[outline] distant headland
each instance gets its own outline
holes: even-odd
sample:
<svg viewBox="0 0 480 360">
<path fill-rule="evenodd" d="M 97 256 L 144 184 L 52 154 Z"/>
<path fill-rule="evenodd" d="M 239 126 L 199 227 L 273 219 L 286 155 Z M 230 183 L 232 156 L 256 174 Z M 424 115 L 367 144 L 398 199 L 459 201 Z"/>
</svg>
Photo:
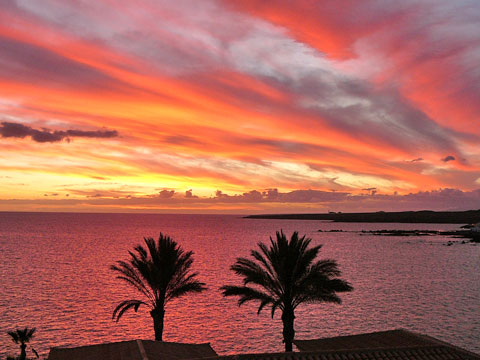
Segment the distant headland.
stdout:
<svg viewBox="0 0 480 360">
<path fill-rule="evenodd" d="M 251 215 L 244 217 L 252 219 L 281 219 L 304 220 L 318 220 L 340 222 L 355 222 L 378 223 L 438 223 L 461 224 L 474 224 L 480 222 L 480 210 L 470 210 L 468 211 L 415 211 L 393 212 L 387 212 L 381 211 L 377 212 L 355 213 L 345 213 L 337 212 L 301 214 L 273 214 Z"/>
</svg>

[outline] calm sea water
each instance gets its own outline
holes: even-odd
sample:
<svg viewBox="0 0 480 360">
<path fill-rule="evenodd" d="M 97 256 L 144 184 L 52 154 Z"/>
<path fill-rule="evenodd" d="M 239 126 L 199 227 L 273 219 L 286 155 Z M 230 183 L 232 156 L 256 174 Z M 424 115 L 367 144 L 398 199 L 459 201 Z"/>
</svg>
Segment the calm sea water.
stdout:
<svg viewBox="0 0 480 360">
<path fill-rule="evenodd" d="M 265 241 L 280 228 L 288 234 L 295 230 L 312 238 L 314 244 L 324 244 L 320 257 L 337 259 L 344 277 L 355 286 L 354 292 L 342 295 L 343 305 L 324 304 L 300 306 L 296 314 L 296 337 L 305 339 L 400 328 L 421 332 L 476 352 L 480 352 L 480 247 L 471 244 L 444 246 L 449 238 L 439 236 L 421 237 L 388 237 L 364 235 L 355 232 L 327 233 L 318 230 L 340 229 L 348 231 L 382 229 L 457 229 L 458 225 L 416 224 L 368 224 L 286 220 L 262 220 L 244 219 L 238 216 L 202 215 L 7 213 L 0 213 L 0 358 L 18 351 L 5 332 L 23 326 L 37 327 L 37 335 L 31 344 L 42 355 L 47 355 L 50 347 L 63 345 L 74 346 L 139 338 L 153 339 L 153 324 L 146 309 L 125 314 L 118 324 L 111 320 L 111 314 L 117 302 L 131 296 L 131 291 L 116 279 L 109 266 L 119 260 L 128 258 L 128 251 L 143 241 L 144 236 L 157 237 L 160 232 L 170 235 L 186 249 L 195 251 L 194 269 L 209 287 L 207 292 L 178 300 L 167 307 L 164 337 L 166 341 L 191 342 L 210 342 L 218 353 L 282 351 L 280 315 L 271 320 L 268 310 L 257 317 L 255 304 L 238 307 L 234 298 L 222 298 L 218 287 L 240 280 L 228 269 L 238 256 L 247 256 L 259 241 Z"/>
</svg>

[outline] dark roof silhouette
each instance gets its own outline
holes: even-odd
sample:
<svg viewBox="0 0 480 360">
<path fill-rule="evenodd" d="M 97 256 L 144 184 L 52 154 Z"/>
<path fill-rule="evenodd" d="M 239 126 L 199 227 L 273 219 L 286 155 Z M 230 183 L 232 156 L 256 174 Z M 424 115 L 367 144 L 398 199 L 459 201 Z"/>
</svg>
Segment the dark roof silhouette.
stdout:
<svg viewBox="0 0 480 360">
<path fill-rule="evenodd" d="M 335 350 L 360 349 L 392 348 L 399 347 L 426 346 L 446 344 L 437 339 L 402 329 L 396 330 L 392 330 L 360 334 L 308 340 L 295 340 L 294 343 L 300 351 L 312 351 Z"/>
<path fill-rule="evenodd" d="M 480 356 L 445 342 L 429 336 L 402 329 L 392 330 L 361 334 L 309 340 L 295 340 L 294 343 L 299 350 L 303 352 L 314 352 L 318 354 L 323 354 L 318 359 L 327 359 L 327 355 L 334 353 L 341 355 L 340 359 L 353 359 L 359 357 L 363 359 L 463 359 L 480 359 Z"/>
<path fill-rule="evenodd" d="M 190 344 L 144 340 L 127 341 L 77 347 L 70 348 L 60 347 L 51 348 L 49 355 L 48 360 L 175 360 L 198 359 L 210 357 L 215 357 L 217 354 L 208 343 L 202 344 Z"/>
<path fill-rule="evenodd" d="M 293 340 L 300 352 L 282 353 L 245 354 L 217 357 L 216 360 L 358 360 L 458 360 L 479 360 L 480 356 L 434 338 L 404 330 L 387 331 L 363 334 L 311 340 Z"/>
<path fill-rule="evenodd" d="M 425 348 L 418 348 L 390 349 L 384 350 L 380 349 L 374 350 L 365 349 L 357 350 L 350 350 L 310 352 L 276 353 L 254 354 L 246 354 L 227 356 L 221 356 L 215 359 L 222 360 L 358 360 L 451 360 L 475 360 L 480 358 L 474 354 L 463 353 L 451 349 L 439 347 L 427 347 Z"/>
<path fill-rule="evenodd" d="M 400 329 L 379 332 L 310 340 L 295 340 L 294 343 L 301 352 L 246 354 L 218 356 L 208 343 L 202 344 L 187 344 L 140 340 L 128 341 L 70 348 L 55 347 L 51 349 L 48 360 L 192 360 L 196 359 L 209 360 L 480 360 L 480 355 L 468 351 L 429 336 Z"/>
</svg>

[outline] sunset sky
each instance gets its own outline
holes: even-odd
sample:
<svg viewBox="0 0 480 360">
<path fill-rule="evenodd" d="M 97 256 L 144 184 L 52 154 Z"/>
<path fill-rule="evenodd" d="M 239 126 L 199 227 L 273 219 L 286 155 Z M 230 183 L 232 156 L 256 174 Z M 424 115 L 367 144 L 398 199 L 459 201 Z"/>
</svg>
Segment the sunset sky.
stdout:
<svg viewBox="0 0 480 360">
<path fill-rule="evenodd" d="M 0 211 L 110 211 L 258 213 L 401 210 L 462 210 L 480 208 L 480 1 L 457 0 L 352 1 L 211 0 L 0 0 Z"/>
</svg>

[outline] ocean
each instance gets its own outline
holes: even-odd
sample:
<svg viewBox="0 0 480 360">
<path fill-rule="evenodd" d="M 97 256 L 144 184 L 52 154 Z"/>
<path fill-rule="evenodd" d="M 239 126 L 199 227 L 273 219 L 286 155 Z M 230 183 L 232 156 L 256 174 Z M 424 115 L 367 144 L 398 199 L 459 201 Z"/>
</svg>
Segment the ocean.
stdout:
<svg viewBox="0 0 480 360">
<path fill-rule="evenodd" d="M 128 251 L 148 237 L 157 238 L 160 232 L 169 235 L 185 249 L 194 251 L 193 269 L 208 287 L 208 291 L 179 299 L 169 304 L 166 310 L 164 340 L 191 343 L 209 342 L 219 354 L 283 351 L 280 312 L 272 320 L 268 308 L 258 316 L 256 303 L 238 307 L 235 298 L 223 298 L 219 289 L 224 284 L 239 284 L 240 280 L 229 268 L 238 256 L 247 257 L 258 242 L 267 242 L 280 228 L 289 236 L 294 230 L 313 239 L 311 244 L 323 244 L 319 257 L 337 259 L 343 277 L 355 287 L 354 292 L 341 294 L 342 304 L 308 304 L 297 309 L 295 327 L 297 340 L 402 328 L 427 334 L 480 354 L 480 245 L 455 243 L 446 247 L 450 238 L 442 236 L 400 237 L 361 234 L 360 230 L 399 229 L 447 230 L 458 229 L 460 225 L 440 224 L 409 224 L 337 223 L 317 221 L 244 219 L 240 216 L 224 215 L 90 214 L 60 213 L 0 213 L 0 359 L 7 354 L 18 355 L 18 346 L 11 341 L 5 332 L 21 327 L 37 327 L 37 333 L 27 349 L 33 347 L 44 357 L 52 346 L 75 346 L 133 339 L 153 339 L 153 323 L 146 308 L 126 313 L 118 323 L 112 321 L 112 311 L 119 301 L 135 296 L 127 286 L 115 278 L 110 266 L 118 260 L 128 260 Z M 342 230 L 342 232 L 318 232 L 324 230 Z"/>
</svg>

